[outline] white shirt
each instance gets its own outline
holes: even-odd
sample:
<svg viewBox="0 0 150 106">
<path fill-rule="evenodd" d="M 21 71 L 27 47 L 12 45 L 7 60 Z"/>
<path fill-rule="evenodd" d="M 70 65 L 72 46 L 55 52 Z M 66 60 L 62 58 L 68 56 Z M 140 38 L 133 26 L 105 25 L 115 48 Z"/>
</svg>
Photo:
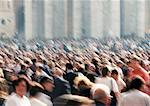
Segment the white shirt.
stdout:
<svg viewBox="0 0 150 106">
<path fill-rule="evenodd" d="M 48 106 L 43 102 L 42 102 L 39 100 L 35 98 L 30 98 L 30 100 L 31 106 Z"/>
<path fill-rule="evenodd" d="M 29 99 L 25 96 L 21 97 L 15 93 L 12 93 L 8 98 L 5 104 L 7 106 L 31 106 Z"/>
<path fill-rule="evenodd" d="M 47 95 L 43 93 L 39 93 L 37 97 L 37 99 L 41 101 L 42 102 L 43 102 L 48 106 L 53 106 L 53 104 L 52 104 L 50 96 Z"/>
<path fill-rule="evenodd" d="M 149 96 L 146 94 L 138 90 L 132 90 L 128 92 L 123 94 L 121 98 L 120 105 L 121 106 L 150 106 L 150 96 Z"/>
<path fill-rule="evenodd" d="M 124 87 L 125 89 L 126 85 L 126 84 L 120 77 L 117 81 L 117 84 L 120 92 Z"/>
<path fill-rule="evenodd" d="M 118 86 L 116 82 L 113 78 L 109 77 L 104 77 L 96 79 L 95 83 L 99 84 L 103 84 L 109 87 L 109 89 L 115 92 L 119 92 Z"/>
</svg>

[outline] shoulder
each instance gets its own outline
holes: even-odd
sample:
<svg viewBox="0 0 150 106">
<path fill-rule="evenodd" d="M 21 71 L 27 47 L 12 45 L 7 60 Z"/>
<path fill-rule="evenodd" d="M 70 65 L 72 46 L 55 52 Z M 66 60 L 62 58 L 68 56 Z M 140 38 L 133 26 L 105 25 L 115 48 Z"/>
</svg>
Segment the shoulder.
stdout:
<svg viewBox="0 0 150 106">
<path fill-rule="evenodd" d="M 17 106 L 17 102 L 18 100 L 16 96 L 15 95 L 12 95 L 8 96 L 8 97 L 5 104 L 7 105 L 5 106 Z"/>
<path fill-rule="evenodd" d="M 41 106 L 46 106 L 46 104 L 37 99 L 33 98 L 34 99 L 30 99 L 31 105 L 36 106 L 36 105 Z"/>
<path fill-rule="evenodd" d="M 7 100 L 16 100 L 18 98 L 15 93 L 12 93 L 12 94 L 8 96 Z"/>
<path fill-rule="evenodd" d="M 139 90 L 139 94 L 145 98 L 149 99 L 150 101 L 150 96 L 147 94 L 140 91 Z"/>
</svg>

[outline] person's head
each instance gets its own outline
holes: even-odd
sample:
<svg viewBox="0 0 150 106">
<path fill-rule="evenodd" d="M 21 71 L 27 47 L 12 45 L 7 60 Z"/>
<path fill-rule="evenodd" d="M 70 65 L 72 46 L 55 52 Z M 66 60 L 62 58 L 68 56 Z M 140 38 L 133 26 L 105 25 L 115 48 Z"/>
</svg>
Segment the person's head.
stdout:
<svg viewBox="0 0 150 106">
<path fill-rule="evenodd" d="M 123 69 L 124 78 L 125 77 L 130 78 L 132 76 L 133 72 L 133 68 L 129 67 L 127 67 Z"/>
<path fill-rule="evenodd" d="M 53 75 L 55 76 L 59 76 L 59 77 L 63 76 L 63 72 L 60 68 L 56 67 L 53 69 Z"/>
<path fill-rule="evenodd" d="M 29 87 L 29 85 L 27 81 L 23 78 L 18 78 L 17 80 L 13 81 L 14 91 L 15 89 L 16 94 L 17 94 L 22 97 L 25 95 Z"/>
<path fill-rule="evenodd" d="M 37 86 L 33 86 L 33 88 L 32 86 L 29 92 L 30 93 L 30 97 L 36 97 L 39 92 L 40 92 L 41 88 Z"/>
<path fill-rule="evenodd" d="M 33 59 L 31 60 L 34 65 L 37 61 L 36 59 L 35 59 Z"/>
<path fill-rule="evenodd" d="M 134 55 L 130 58 L 132 59 L 129 61 L 133 64 L 136 64 L 140 62 L 140 58 L 138 56 Z"/>
<path fill-rule="evenodd" d="M 138 77 L 133 78 L 130 84 L 130 89 L 133 89 L 142 90 L 144 86 L 145 82 L 142 78 L 138 76 Z"/>
<path fill-rule="evenodd" d="M 26 64 L 21 64 L 21 70 L 26 70 L 27 68 Z"/>
<path fill-rule="evenodd" d="M 94 72 L 96 68 L 95 67 L 93 64 L 89 64 L 88 70 Z"/>
<path fill-rule="evenodd" d="M 71 63 L 67 63 L 66 66 L 67 71 L 68 70 L 72 70 L 73 69 L 73 65 Z"/>
<path fill-rule="evenodd" d="M 110 74 L 111 74 L 109 69 L 107 68 L 109 67 L 104 67 L 102 70 L 102 75 L 103 77 L 110 76 Z"/>
<path fill-rule="evenodd" d="M 51 92 L 52 92 L 52 91 L 54 87 L 54 82 L 52 77 L 48 77 L 50 78 L 44 76 L 44 77 L 41 78 L 40 83 L 46 91 Z"/>
<path fill-rule="evenodd" d="M 2 60 L 0 60 L 0 67 L 2 68 L 4 64 L 4 61 Z"/>
<path fill-rule="evenodd" d="M 47 61 L 45 60 L 44 60 L 41 62 L 45 65 L 47 65 Z"/>
<path fill-rule="evenodd" d="M 93 86 L 91 90 L 91 94 L 93 99 L 97 102 L 104 103 L 102 104 L 109 105 L 110 103 L 111 94 L 110 96 L 110 90 L 106 85 L 100 84 L 96 84 L 98 85 Z"/>
<path fill-rule="evenodd" d="M 15 61 L 17 64 L 20 63 L 19 59 L 17 58 L 15 58 Z"/>
<path fill-rule="evenodd" d="M 118 61 L 116 62 L 118 67 L 122 68 L 122 67 L 124 64 L 122 61 Z"/>
<path fill-rule="evenodd" d="M 75 84 L 78 89 L 83 88 L 90 88 L 94 85 L 93 84 L 87 77 L 79 77 L 79 76 L 75 78 L 74 81 Z"/>
<path fill-rule="evenodd" d="M 111 75 L 116 81 L 118 78 L 118 74 L 119 74 L 117 70 L 115 68 L 114 70 L 112 70 Z"/>
</svg>

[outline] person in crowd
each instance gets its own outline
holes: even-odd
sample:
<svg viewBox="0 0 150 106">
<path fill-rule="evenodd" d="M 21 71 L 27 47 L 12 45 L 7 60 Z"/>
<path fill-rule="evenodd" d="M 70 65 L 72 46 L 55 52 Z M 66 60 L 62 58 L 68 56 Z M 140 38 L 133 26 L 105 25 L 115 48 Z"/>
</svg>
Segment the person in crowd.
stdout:
<svg viewBox="0 0 150 106">
<path fill-rule="evenodd" d="M 26 75 L 27 77 L 27 64 L 23 63 L 21 65 L 21 69 L 19 73 L 17 74 L 22 75 Z"/>
<path fill-rule="evenodd" d="M 54 84 L 55 88 L 52 93 L 52 95 L 53 99 L 64 94 L 70 94 L 71 92 L 71 90 L 69 82 L 63 78 L 63 72 L 60 68 L 56 67 L 57 68 L 54 68 L 52 72 L 54 77 Z"/>
<path fill-rule="evenodd" d="M 51 75 L 51 71 L 48 65 L 47 66 L 47 61 L 45 60 L 42 61 L 43 65 L 43 71 L 46 72 L 50 77 Z"/>
<path fill-rule="evenodd" d="M 143 88 L 145 84 L 145 81 L 140 77 L 135 77 L 131 82 L 130 87 L 130 91 L 127 92 L 123 94 L 121 99 L 120 106 L 149 106 L 150 104 L 150 97 L 146 94 L 142 92 Z"/>
<path fill-rule="evenodd" d="M 117 70 L 115 69 L 113 70 L 112 70 L 111 74 L 112 78 L 116 81 L 120 92 L 124 90 L 126 88 L 126 84 L 119 76 L 119 74 Z"/>
<path fill-rule="evenodd" d="M 74 86 L 74 82 L 73 82 L 75 78 L 75 77 L 79 76 L 73 71 L 73 65 L 71 63 L 67 63 L 66 66 L 66 72 L 64 76 L 64 77 L 69 83 L 71 87 L 71 92 L 72 94 L 76 94 L 76 90 Z"/>
<path fill-rule="evenodd" d="M 39 62 L 38 63 L 37 61 L 36 66 L 35 79 L 37 80 L 42 76 L 49 77 L 49 76 L 43 69 L 43 64 Z"/>
<path fill-rule="evenodd" d="M 63 95 L 59 97 L 54 100 L 54 106 L 95 106 L 95 105 L 94 101 L 88 98 L 83 96 L 76 95 L 66 94 L 68 95 Z"/>
<path fill-rule="evenodd" d="M 49 93 L 50 93 L 53 91 L 54 87 L 54 81 L 52 77 L 47 77 L 43 76 L 40 80 L 40 83 L 44 89 L 39 93 L 38 92 L 37 99 L 40 100 L 42 102 L 43 102 L 48 106 L 53 106 L 53 102 L 52 104 L 51 98 Z"/>
<path fill-rule="evenodd" d="M 5 104 L 7 106 L 31 106 L 29 99 L 25 96 L 27 92 L 28 86 L 28 82 L 23 78 L 19 78 L 13 82 L 13 87 L 14 85 L 15 92 L 10 95 L 7 100 Z"/>
<path fill-rule="evenodd" d="M 94 84 L 95 83 L 92 83 L 87 77 L 81 76 L 83 77 L 79 76 L 75 78 L 74 82 L 76 87 L 78 91 L 78 95 L 83 96 L 90 98 L 91 96 L 90 91 L 92 87 Z"/>
<path fill-rule="evenodd" d="M 134 69 L 132 73 L 133 73 L 134 76 L 138 75 L 142 77 L 146 82 L 149 82 L 149 76 L 147 71 L 143 68 L 141 66 L 139 63 L 140 59 L 138 56 L 134 55 L 131 57 L 131 60 L 129 66 L 130 67 Z"/>
<path fill-rule="evenodd" d="M 85 64 L 86 68 L 86 73 L 84 75 L 89 79 L 91 80 L 89 81 L 95 82 L 96 77 L 98 77 L 98 76 L 95 72 L 95 66 L 91 63 L 87 64 Z"/>
<path fill-rule="evenodd" d="M 30 100 L 31 106 L 47 106 L 44 102 L 37 99 L 38 96 L 38 92 L 39 94 L 42 88 L 39 86 L 33 86 L 30 90 Z"/>
<path fill-rule="evenodd" d="M 95 101 L 95 105 L 98 106 L 109 106 L 111 101 L 111 97 L 112 97 L 110 94 L 110 90 L 106 85 L 102 84 L 95 84 L 91 89 L 91 93 L 92 97 Z"/>
<path fill-rule="evenodd" d="M 21 68 L 20 64 L 21 64 L 19 60 L 19 58 L 15 58 L 15 62 L 16 62 L 15 66 L 13 67 L 13 71 L 14 70 L 16 74 L 20 72 Z"/>
<path fill-rule="evenodd" d="M 8 88 L 7 81 L 5 79 L 1 78 L 0 79 L 0 106 L 5 106 L 5 101 L 7 100 L 8 92 Z"/>
<path fill-rule="evenodd" d="M 33 64 L 30 66 L 32 67 L 30 67 L 33 72 L 36 72 L 36 64 L 37 60 L 35 59 L 33 59 L 31 60 Z"/>
<path fill-rule="evenodd" d="M 111 74 L 110 70 L 106 67 L 105 66 L 102 70 L 102 77 L 97 79 L 96 82 L 96 84 L 103 84 L 107 86 L 108 86 L 111 91 L 113 97 L 111 101 L 112 106 L 113 105 L 117 105 L 117 101 L 119 101 L 119 96 L 120 94 L 118 86 L 116 82 L 113 78 L 109 77 L 111 76 Z"/>
<path fill-rule="evenodd" d="M 4 78 L 4 74 L 3 69 L 4 61 L 2 60 L 0 60 L 0 78 Z"/>
</svg>

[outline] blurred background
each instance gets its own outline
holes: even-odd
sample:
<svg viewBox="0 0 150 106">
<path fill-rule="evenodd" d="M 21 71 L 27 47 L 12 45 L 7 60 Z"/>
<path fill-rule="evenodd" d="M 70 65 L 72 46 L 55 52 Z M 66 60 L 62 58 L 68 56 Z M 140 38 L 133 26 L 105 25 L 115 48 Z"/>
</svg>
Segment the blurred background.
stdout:
<svg viewBox="0 0 150 106">
<path fill-rule="evenodd" d="M 92 38 L 115 37 L 138 37 L 142 38 L 149 35 L 150 31 L 150 0 L 0 0 L 0 38 L 10 38 L 15 37 L 21 40 L 23 39 L 26 40 L 38 39 L 45 40 L 43 39 L 64 38 L 73 38 L 77 39 L 84 38 L 88 38 L 92 37 Z"/>
</svg>

